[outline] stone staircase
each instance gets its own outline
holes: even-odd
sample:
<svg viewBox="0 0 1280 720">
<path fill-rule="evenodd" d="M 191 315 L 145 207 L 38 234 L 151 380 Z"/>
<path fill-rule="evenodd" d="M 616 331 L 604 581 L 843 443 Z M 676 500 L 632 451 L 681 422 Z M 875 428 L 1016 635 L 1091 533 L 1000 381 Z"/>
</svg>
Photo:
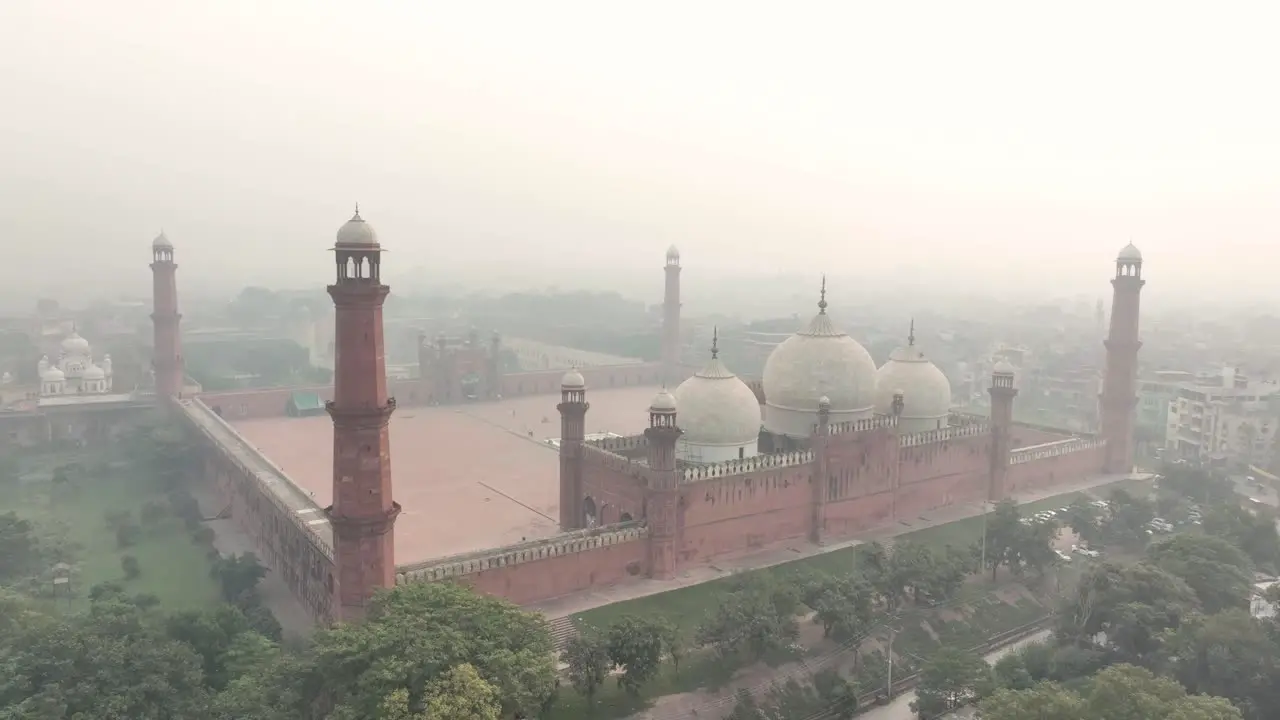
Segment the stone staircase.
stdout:
<svg viewBox="0 0 1280 720">
<path fill-rule="evenodd" d="M 579 635 L 579 631 L 571 617 L 567 616 L 549 620 L 548 624 L 554 648 L 557 654 L 562 653 L 568 642 Z"/>
</svg>

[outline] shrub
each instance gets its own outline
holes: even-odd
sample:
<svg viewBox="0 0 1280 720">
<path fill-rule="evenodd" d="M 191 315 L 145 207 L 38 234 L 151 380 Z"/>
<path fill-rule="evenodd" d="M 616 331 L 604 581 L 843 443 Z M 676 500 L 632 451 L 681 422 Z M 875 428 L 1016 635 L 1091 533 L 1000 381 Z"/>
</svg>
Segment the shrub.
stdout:
<svg viewBox="0 0 1280 720">
<path fill-rule="evenodd" d="M 124 555 L 121 559 L 121 566 L 126 579 L 136 579 L 140 574 L 140 567 L 137 558 L 132 555 Z"/>
<path fill-rule="evenodd" d="M 215 534 L 213 530 L 206 526 L 200 526 L 191 533 L 192 539 L 196 544 L 212 545 L 215 538 Z"/>
<path fill-rule="evenodd" d="M 155 500 L 151 500 L 144 504 L 140 512 L 140 519 L 143 525 L 155 525 L 164 519 L 169 511 L 165 504 Z"/>
<path fill-rule="evenodd" d="M 138 538 L 141 532 L 141 528 L 135 524 L 131 522 L 116 527 L 116 534 L 117 546 L 120 548 L 130 547 L 136 544 Z"/>
</svg>

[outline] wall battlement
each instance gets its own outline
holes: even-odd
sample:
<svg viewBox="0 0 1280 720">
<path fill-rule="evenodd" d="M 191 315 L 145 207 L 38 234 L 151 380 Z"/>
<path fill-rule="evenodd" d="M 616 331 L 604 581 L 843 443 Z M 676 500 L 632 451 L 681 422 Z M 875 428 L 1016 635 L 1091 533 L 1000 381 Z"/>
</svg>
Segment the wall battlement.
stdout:
<svg viewBox="0 0 1280 720">
<path fill-rule="evenodd" d="M 1077 437 L 1014 450 L 1010 453 L 1009 464 L 1015 465 L 1097 448 L 1105 445 L 1105 440 L 1098 438 L 1081 438 Z"/>
<path fill-rule="evenodd" d="M 812 450 L 767 454 L 739 460 L 731 460 L 720 463 L 686 468 L 682 469 L 680 481 L 684 483 L 692 483 L 704 480 L 741 475 L 764 470 L 791 467 L 812 463 L 815 457 Z"/>
<path fill-rule="evenodd" d="M 607 546 L 647 539 L 649 530 L 643 522 L 634 521 L 560 534 L 547 538 L 436 559 L 397 568 L 396 585 L 418 582 L 428 582 L 462 577 L 476 573 L 569 554 L 586 552 Z"/>
<path fill-rule="evenodd" d="M 956 409 L 952 409 L 948 415 L 948 426 L 962 426 L 977 423 L 989 424 L 989 416 Z"/>
<path fill-rule="evenodd" d="M 618 437 L 602 437 L 584 441 L 584 444 L 589 445 L 614 454 L 624 451 L 633 451 L 648 448 L 648 439 L 644 434 L 639 435 Z"/>
<path fill-rule="evenodd" d="M 300 519 L 299 510 L 323 510 L 313 498 L 239 433 L 233 426 L 207 406 L 200 398 L 178 401 L 184 413 L 197 430 L 207 437 L 224 456 L 238 466 L 245 475 L 252 477 L 263 486 L 266 495 L 282 508 L 295 526 L 331 559 L 333 556 L 332 534 L 328 523 L 324 524 L 324 533 Z"/>
<path fill-rule="evenodd" d="M 647 467 L 641 463 L 616 453 L 591 444 L 584 443 L 581 447 L 583 454 L 583 459 L 586 463 L 604 467 L 627 476 L 638 477 L 644 477 Z"/>
<path fill-rule="evenodd" d="M 967 424 L 903 435 L 900 439 L 900 448 L 913 447 L 945 442 L 961 438 L 978 436 L 988 434 L 991 429 L 989 423 L 973 421 Z"/>
<path fill-rule="evenodd" d="M 898 425 L 898 417 L 878 415 L 874 417 L 829 424 L 829 435 L 835 435 L 870 431 L 883 428 L 893 428 Z M 817 435 L 817 425 L 814 425 L 814 434 Z"/>
</svg>

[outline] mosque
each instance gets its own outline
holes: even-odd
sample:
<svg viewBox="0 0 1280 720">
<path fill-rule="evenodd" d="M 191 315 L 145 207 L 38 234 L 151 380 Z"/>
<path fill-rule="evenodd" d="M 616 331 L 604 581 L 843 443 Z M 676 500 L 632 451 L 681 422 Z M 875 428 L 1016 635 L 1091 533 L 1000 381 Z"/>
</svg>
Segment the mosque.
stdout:
<svg viewBox="0 0 1280 720">
<path fill-rule="evenodd" d="M 381 306 L 390 289 L 380 279 L 383 255 L 379 237 L 358 213 L 336 233 L 334 276 L 327 289 L 335 305 L 336 380 L 332 386 L 189 394 L 184 390 L 173 247 L 166 239 L 153 245 L 156 395 L 204 441 L 204 479 L 219 491 L 229 515 L 252 537 L 262 556 L 319 623 L 361 618 L 375 589 L 397 584 L 454 580 L 525 605 L 627 580 L 669 580 L 694 565 L 783 543 L 825 543 L 879 528 L 911 523 L 943 507 L 994 502 L 1017 494 L 1119 479 L 1132 471 L 1142 256 L 1131 244 L 1117 255 L 1099 435 L 1014 423 L 1015 370 L 999 363 L 989 379 L 990 416 L 954 412 L 949 382 L 916 342 L 914 327 L 881 368 L 829 313 L 824 282 L 812 319 L 773 349 L 759 380 L 738 378 L 720 355 L 717 332 L 700 367 L 691 373 L 679 363 L 680 253 L 673 247 L 666 254 L 661 362 L 508 374 L 486 357 L 500 342 L 471 342 L 466 356 L 424 346 L 418 378 L 387 377 Z M 74 367 L 81 392 L 99 380 L 87 342 L 68 340 L 57 371 L 66 379 Z M 289 400 L 303 390 L 322 400 L 329 417 L 289 417 Z M 558 391 L 558 437 L 550 409 Z M 520 417 L 543 419 L 528 427 Z"/>
<path fill-rule="evenodd" d="M 95 363 L 89 341 L 83 338 L 74 330 L 62 341 L 60 356 L 52 363 L 47 355 L 41 357 L 38 363 L 38 376 L 40 380 L 39 394 L 43 398 L 71 395 L 102 395 L 112 393 L 112 361 L 109 353 L 103 356 L 101 363 Z"/>
</svg>

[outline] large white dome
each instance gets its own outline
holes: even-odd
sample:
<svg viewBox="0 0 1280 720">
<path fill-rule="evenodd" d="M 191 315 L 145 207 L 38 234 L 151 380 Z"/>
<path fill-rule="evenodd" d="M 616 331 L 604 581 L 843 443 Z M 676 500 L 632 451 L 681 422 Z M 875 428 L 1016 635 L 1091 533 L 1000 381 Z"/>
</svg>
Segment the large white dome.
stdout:
<svg viewBox="0 0 1280 720">
<path fill-rule="evenodd" d="M 733 447 L 748 446 L 754 448 L 758 443 L 761 421 L 761 412 L 758 400 L 750 388 L 718 359 L 718 353 L 713 345 L 712 358 L 700 371 L 679 385 L 674 394 L 678 405 L 678 424 L 684 434 L 681 442 L 692 445 Z"/>
<path fill-rule="evenodd" d="M 899 427 L 905 432 L 917 432 L 945 427 L 951 408 L 951 390 L 949 382 L 940 369 L 927 359 L 914 342 L 913 331 L 907 345 L 894 350 L 887 361 L 877 372 L 875 400 L 875 410 L 877 414 L 889 415 L 893 413 L 894 394 L 900 390 L 903 394 L 903 406 L 899 419 Z"/>
<path fill-rule="evenodd" d="M 808 437 L 816 424 L 819 401 L 825 396 L 830 400 L 830 422 L 835 423 L 868 417 L 873 411 L 877 369 L 870 355 L 857 341 L 836 328 L 827 314 L 824 289 L 818 313 L 806 328 L 780 343 L 767 358 L 763 374 L 765 401 L 764 427 L 772 433 L 796 437 Z"/>
</svg>

